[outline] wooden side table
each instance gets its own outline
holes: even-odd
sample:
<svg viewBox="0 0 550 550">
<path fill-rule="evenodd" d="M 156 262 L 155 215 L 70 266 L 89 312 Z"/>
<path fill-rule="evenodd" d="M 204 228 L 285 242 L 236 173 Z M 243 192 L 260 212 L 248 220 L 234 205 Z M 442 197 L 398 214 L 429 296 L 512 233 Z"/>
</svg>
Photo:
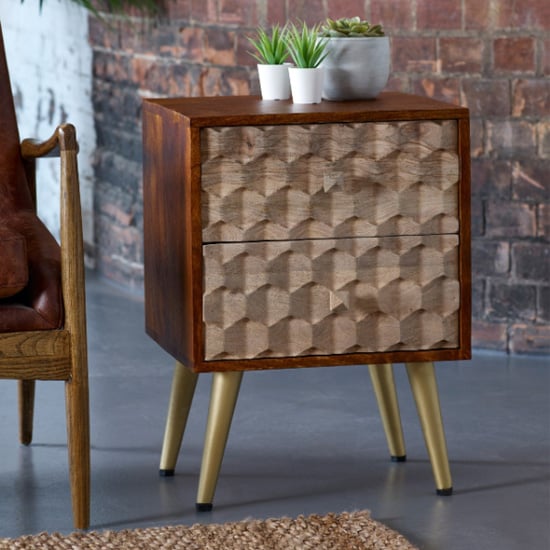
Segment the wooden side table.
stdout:
<svg viewBox="0 0 550 550">
<path fill-rule="evenodd" d="M 433 361 L 470 359 L 470 206 L 469 121 L 467 109 L 416 96 L 387 92 L 374 101 L 296 105 L 291 102 L 263 101 L 254 97 L 225 97 L 145 100 L 143 109 L 145 282 L 146 329 L 149 335 L 177 359 L 160 469 L 169 476 L 174 470 L 198 373 L 213 372 L 213 386 L 197 502 L 197 508 L 210 510 L 243 370 L 368 364 L 393 460 L 406 459 L 391 363 L 405 362 L 421 421 L 439 494 L 451 494 L 452 486 L 434 371 Z"/>
</svg>

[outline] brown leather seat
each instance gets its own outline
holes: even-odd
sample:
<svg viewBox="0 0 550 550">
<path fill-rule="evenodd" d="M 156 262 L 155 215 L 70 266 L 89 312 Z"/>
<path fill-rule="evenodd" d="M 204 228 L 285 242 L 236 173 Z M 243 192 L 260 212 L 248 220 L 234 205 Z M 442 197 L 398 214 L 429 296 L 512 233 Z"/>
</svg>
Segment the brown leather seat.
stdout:
<svg viewBox="0 0 550 550">
<path fill-rule="evenodd" d="M 6 256 L 8 247 L 12 248 L 15 234 L 25 239 L 25 256 L 20 251 L 17 258 L 12 256 L 11 263 L 4 257 L 0 263 L 0 287 L 4 287 L 4 292 L 0 296 L 0 332 L 26 331 L 61 327 L 63 322 L 63 310 L 61 288 L 60 248 L 56 241 L 36 215 L 35 208 L 20 149 L 20 142 L 4 52 L 0 43 L 0 246 Z M 9 295 L 7 282 L 14 270 L 20 272 L 25 269 L 20 262 L 27 262 L 28 281 L 24 288 L 15 294 Z"/>
<path fill-rule="evenodd" d="M 35 380 L 63 380 L 65 385 L 69 464 L 74 524 L 76 528 L 86 528 L 89 524 L 90 480 L 89 419 L 86 330 L 82 230 L 77 163 L 77 148 L 75 128 L 67 124 L 59 126 L 47 141 L 39 143 L 28 140 L 20 141 L 0 25 L 0 378 L 19 380 L 20 441 L 28 446 L 32 440 Z M 61 178 L 60 245 L 54 238 L 36 214 L 35 193 L 35 159 L 45 155 L 61 157 Z"/>
</svg>

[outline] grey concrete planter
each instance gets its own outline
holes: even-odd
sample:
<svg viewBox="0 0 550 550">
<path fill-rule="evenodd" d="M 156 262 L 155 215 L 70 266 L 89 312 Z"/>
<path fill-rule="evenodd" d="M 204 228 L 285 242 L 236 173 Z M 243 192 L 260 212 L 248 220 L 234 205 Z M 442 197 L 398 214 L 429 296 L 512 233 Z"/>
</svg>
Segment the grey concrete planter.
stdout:
<svg viewBox="0 0 550 550">
<path fill-rule="evenodd" d="M 325 70 L 323 94 L 323 99 L 339 101 L 375 98 L 386 85 L 389 77 L 390 69 L 390 51 L 389 36 L 377 37 L 328 38 L 327 49 L 329 53 L 321 65 Z"/>
</svg>

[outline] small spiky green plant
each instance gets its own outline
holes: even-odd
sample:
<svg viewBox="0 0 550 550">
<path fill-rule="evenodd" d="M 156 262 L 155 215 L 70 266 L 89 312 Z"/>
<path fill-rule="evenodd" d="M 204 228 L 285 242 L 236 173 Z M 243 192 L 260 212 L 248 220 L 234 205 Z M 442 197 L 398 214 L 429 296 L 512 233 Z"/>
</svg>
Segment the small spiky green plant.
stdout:
<svg viewBox="0 0 550 550">
<path fill-rule="evenodd" d="M 309 28 L 304 21 L 301 26 L 293 24 L 289 28 L 287 41 L 288 51 L 297 68 L 314 68 L 318 67 L 328 54 L 326 50 L 326 41 L 320 38 L 319 33 L 319 24 Z"/>
<path fill-rule="evenodd" d="M 260 64 L 281 65 L 287 60 L 288 54 L 286 38 L 287 36 L 287 30 L 286 26 L 280 28 L 278 24 L 272 27 L 270 36 L 263 28 L 257 28 L 257 38 L 247 37 L 248 40 L 255 49 L 255 52 L 248 53 L 257 60 Z"/>
<path fill-rule="evenodd" d="M 381 25 L 371 25 L 368 21 L 359 19 L 361 18 L 357 16 L 350 18 L 342 18 L 335 20 L 328 18 L 321 28 L 320 32 L 320 36 L 325 37 L 345 38 L 362 37 L 380 37 L 385 35 Z"/>
</svg>

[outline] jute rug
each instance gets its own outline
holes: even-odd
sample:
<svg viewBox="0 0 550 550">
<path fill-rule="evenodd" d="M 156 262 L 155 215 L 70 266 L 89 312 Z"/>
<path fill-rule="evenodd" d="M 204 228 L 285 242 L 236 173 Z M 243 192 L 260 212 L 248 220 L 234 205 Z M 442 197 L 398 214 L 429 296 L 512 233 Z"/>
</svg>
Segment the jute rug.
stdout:
<svg viewBox="0 0 550 550">
<path fill-rule="evenodd" d="M 155 549 L 184 550 L 317 550 L 419 550 L 399 534 L 371 518 L 368 511 L 350 513 L 304 516 L 293 519 L 246 520 L 241 522 L 220 524 L 198 524 L 191 526 L 173 526 L 117 531 L 98 531 L 74 533 L 66 536 L 46 533 L 10 539 L 0 539 L 0 549 L 73 550 Z"/>
</svg>

